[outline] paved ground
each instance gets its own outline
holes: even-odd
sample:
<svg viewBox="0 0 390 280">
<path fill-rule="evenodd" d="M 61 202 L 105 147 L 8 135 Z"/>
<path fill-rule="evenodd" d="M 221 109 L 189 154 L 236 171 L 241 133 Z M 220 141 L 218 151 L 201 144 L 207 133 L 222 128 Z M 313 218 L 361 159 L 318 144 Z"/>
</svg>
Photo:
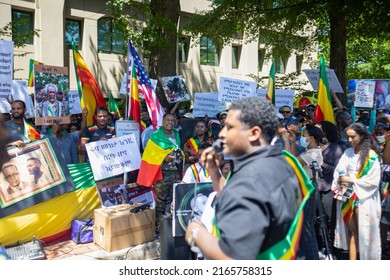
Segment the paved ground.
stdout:
<svg viewBox="0 0 390 280">
<path fill-rule="evenodd" d="M 71 240 L 61 242 L 44 247 L 47 260 L 58 260 L 65 259 L 69 260 L 74 259 L 80 259 L 113 260 L 123 259 L 134 260 L 153 260 L 160 259 L 160 247 L 159 240 L 155 239 L 154 241 L 111 252 L 107 252 L 99 246 L 93 243 L 81 244 L 76 244 Z"/>
</svg>

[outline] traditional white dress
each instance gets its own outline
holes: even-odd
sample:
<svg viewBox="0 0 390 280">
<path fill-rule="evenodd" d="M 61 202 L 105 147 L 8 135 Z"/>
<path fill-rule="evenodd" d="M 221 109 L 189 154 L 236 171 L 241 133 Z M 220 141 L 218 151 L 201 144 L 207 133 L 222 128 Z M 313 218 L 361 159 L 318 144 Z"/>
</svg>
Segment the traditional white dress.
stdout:
<svg viewBox="0 0 390 280">
<path fill-rule="evenodd" d="M 379 187 L 381 172 L 380 163 L 377 157 L 370 167 L 366 175 L 356 179 L 359 168 L 359 155 L 356 155 L 353 148 L 348 148 L 341 157 L 334 173 L 334 178 L 332 186 L 333 191 L 338 189 L 339 170 L 345 171 L 347 176 L 354 178 L 354 189 L 358 198 L 359 211 L 358 216 L 359 255 L 361 260 L 381 260 L 380 218 L 381 216 L 381 209 Z M 337 201 L 337 216 L 334 246 L 341 249 L 348 250 L 348 227 L 344 222 L 341 209 L 343 201 Z"/>
</svg>

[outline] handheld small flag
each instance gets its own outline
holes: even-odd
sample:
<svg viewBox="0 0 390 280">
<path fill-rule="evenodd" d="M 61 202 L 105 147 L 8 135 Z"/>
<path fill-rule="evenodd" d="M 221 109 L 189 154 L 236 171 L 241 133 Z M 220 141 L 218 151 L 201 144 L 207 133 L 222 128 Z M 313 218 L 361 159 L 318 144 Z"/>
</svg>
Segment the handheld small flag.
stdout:
<svg viewBox="0 0 390 280">
<path fill-rule="evenodd" d="M 335 124 L 334 112 L 333 111 L 332 101 L 330 93 L 330 89 L 328 81 L 325 63 L 324 55 L 321 55 L 320 62 L 320 76 L 318 90 L 318 100 L 316 108 L 315 117 L 315 122 L 319 122 L 324 120 L 331 122 Z"/>
<path fill-rule="evenodd" d="M 112 94 L 110 92 L 109 100 L 107 106 L 107 108 L 109 112 L 116 112 L 119 118 L 120 116 L 120 112 L 116 102 Z"/>
<path fill-rule="evenodd" d="M 271 101 L 272 104 L 275 105 L 275 67 L 274 62 L 273 60 L 271 67 L 269 77 L 268 85 L 266 95 L 266 99 Z"/>
</svg>

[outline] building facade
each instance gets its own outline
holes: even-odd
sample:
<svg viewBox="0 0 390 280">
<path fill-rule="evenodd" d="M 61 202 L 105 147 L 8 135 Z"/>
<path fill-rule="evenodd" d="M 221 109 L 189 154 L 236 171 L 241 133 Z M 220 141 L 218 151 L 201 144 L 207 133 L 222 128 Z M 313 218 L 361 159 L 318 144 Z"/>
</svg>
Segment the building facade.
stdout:
<svg viewBox="0 0 390 280">
<path fill-rule="evenodd" d="M 48 65 L 69 67 L 70 89 L 76 89 L 76 81 L 70 44 L 71 38 L 75 41 L 80 53 L 89 67 L 106 97 L 111 93 L 118 99 L 121 81 L 126 67 L 126 57 L 123 52 L 126 42 L 112 33 L 112 27 L 105 0 L 0 0 L 0 28 L 15 19 L 23 19 L 25 23 L 20 30 L 39 30 L 39 35 L 27 43 L 23 49 L 15 48 L 15 54 L 28 53 L 22 57 L 16 56 L 14 60 L 14 69 L 20 69 L 14 73 L 14 79 L 22 79 L 27 80 L 30 58 Z M 221 47 L 206 37 L 201 37 L 198 44 L 194 44 L 191 38 L 182 37 L 178 38 L 178 45 L 177 74 L 185 76 L 190 93 L 218 91 L 219 81 L 220 76 L 238 79 L 253 81 L 248 75 L 267 76 L 270 69 L 270 63 L 264 60 L 266 49 L 259 42 L 244 43 L 243 38 L 238 37 L 230 45 Z M 210 9 L 211 0 L 181 0 L 181 13 L 179 27 L 197 10 L 203 10 Z M 276 72 L 283 74 L 306 68 L 310 68 L 301 55 L 293 55 L 286 59 L 279 61 L 276 66 Z M 311 58 L 315 59 L 317 54 L 312 52 Z M 1 39 L 13 40 L 12 37 Z M 305 75 L 301 75 L 301 79 L 305 79 Z"/>
</svg>

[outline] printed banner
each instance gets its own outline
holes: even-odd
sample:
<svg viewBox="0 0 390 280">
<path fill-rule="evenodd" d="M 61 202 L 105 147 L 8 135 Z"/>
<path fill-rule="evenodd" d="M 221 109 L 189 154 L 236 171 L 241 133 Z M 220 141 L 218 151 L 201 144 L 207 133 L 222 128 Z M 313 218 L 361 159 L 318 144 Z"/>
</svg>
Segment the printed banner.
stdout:
<svg viewBox="0 0 390 280">
<path fill-rule="evenodd" d="M 223 77 L 220 78 L 219 90 L 218 101 L 227 102 L 231 102 L 248 97 L 255 96 L 256 94 L 256 90 L 257 84 L 254 82 L 242 80 L 234 79 Z"/>
<path fill-rule="evenodd" d="M 54 150 L 60 150 L 60 147 L 55 143 L 46 138 L 41 140 L 34 141 L 28 144 L 23 149 L 15 148 L 8 150 L 11 160 L 2 166 L 0 180 L 0 217 L 3 217 L 46 200 L 73 190 L 74 186 L 67 169 L 63 158 L 57 156 Z"/>
<path fill-rule="evenodd" d="M 0 40 L 0 100 L 7 100 L 12 92 L 13 69 L 14 43 L 13 41 Z"/>
<path fill-rule="evenodd" d="M 205 117 L 206 114 L 209 117 L 216 117 L 216 116 L 219 112 L 224 111 L 227 109 L 225 103 L 223 102 L 218 101 L 218 93 L 216 92 L 211 92 L 207 93 L 195 93 L 194 96 L 193 115 L 196 117 Z"/>
<path fill-rule="evenodd" d="M 134 133 L 115 138 L 87 143 L 86 146 L 87 153 L 90 160 L 92 170 L 96 181 L 139 169 L 141 161 L 141 156 Z"/>
<path fill-rule="evenodd" d="M 70 123 L 69 102 L 68 94 L 69 90 L 68 67 L 61 67 L 46 65 L 38 65 L 34 65 L 34 86 L 35 92 L 34 97 L 35 103 L 36 118 L 35 125 L 51 125 L 54 120 L 64 124 Z"/>
<path fill-rule="evenodd" d="M 167 77 L 164 77 L 160 78 L 161 83 L 166 97 L 168 102 L 171 103 L 176 103 L 178 102 L 190 100 L 191 98 L 188 88 L 184 79 L 183 76 L 171 76 Z"/>
<path fill-rule="evenodd" d="M 330 90 L 333 92 L 343 93 L 344 91 L 341 86 L 339 81 L 333 69 L 327 69 L 327 74 Z M 319 69 L 304 69 L 303 71 L 306 75 L 314 91 L 318 91 L 319 79 Z"/>
<path fill-rule="evenodd" d="M 295 90 L 287 89 L 276 89 L 275 92 L 275 106 L 278 111 L 280 107 L 288 105 L 291 108 L 293 108 L 293 105 Z M 266 97 L 266 93 L 267 89 L 257 89 L 257 92 L 258 96 L 265 99 Z"/>
</svg>

